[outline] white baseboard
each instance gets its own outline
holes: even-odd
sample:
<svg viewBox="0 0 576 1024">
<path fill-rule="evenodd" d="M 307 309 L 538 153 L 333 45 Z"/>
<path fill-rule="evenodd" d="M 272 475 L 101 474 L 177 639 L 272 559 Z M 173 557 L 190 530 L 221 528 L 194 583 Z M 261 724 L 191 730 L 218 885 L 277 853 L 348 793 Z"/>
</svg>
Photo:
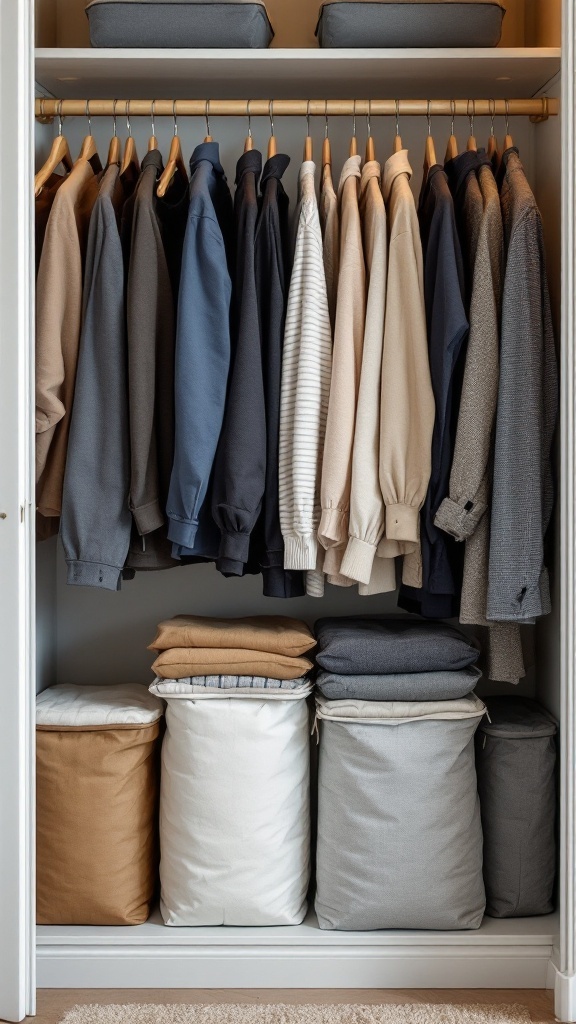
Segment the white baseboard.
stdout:
<svg viewBox="0 0 576 1024">
<path fill-rule="evenodd" d="M 503 922 L 487 919 L 476 932 L 321 932 L 313 916 L 297 928 L 164 928 L 156 914 L 149 923 L 135 928 L 109 928 L 62 926 L 38 927 L 37 946 L 38 987 L 45 988 L 483 988 L 545 988 L 549 980 L 549 967 L 557 932 L 557 916 Z"/>
</svg>

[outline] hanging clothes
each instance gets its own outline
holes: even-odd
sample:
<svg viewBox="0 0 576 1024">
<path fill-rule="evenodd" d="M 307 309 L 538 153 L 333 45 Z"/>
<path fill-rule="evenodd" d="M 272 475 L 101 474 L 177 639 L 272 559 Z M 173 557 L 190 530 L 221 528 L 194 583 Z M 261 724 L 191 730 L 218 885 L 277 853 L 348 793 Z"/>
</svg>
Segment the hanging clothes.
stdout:
<svg viewBox="0 0 576 1024">
<path fill-rule="evenodd" d="M 173 554 L 177 557 L 186 554 L 194 555 L 200 516 L 206 498 L 223 421 L 230 359 L 231 243 L 233 228 L 233 206 L 224 171 L 220 163 L 218 143 L 209 142 L 197 146 L 191 159 L 190 199 L 182 262 L 182 276 L 178 306 L 175 366 L 175 448 L 167 508 L 169 523 L 168 537 L 174 543 Z"/>
<path fill-rule="evenodd" d="M 323 243 L 323 261 L 332 334 L 333 336 L 335 328 L 340 255 L 340 239 L 338 197 L 334 188 L 330 163 L 322 167 L 322 175 L 319 206 L 319 214 Z"/>
<path fill-rule="evenodd" d="M 332 352 L 332 338 L 323 259 L 323 245 L 315 185 L 315 163 L 305 160 L 300 169 L 295 253 L 288 300 L 282 371 L 282 390 L 280 420 L 280 515 L 285 548 L 284 566 L 288 569 L 316 571 L 318 560 L 318 543 L 317 534 L 320 518 L 320 482 L 330 387 Z"/>
<path fill-rule="evenodd" d="M 361 367 L 365 317 L 366 289 L 361 227 L 358 199 L 361 157 L 357 155 L 347 158 L 342 171 L 338 192 L 340 219 L 340 256 L 332 370 L 321 481 L 321 501 L 322 511 L 318 539 L 325 549 L 324 570 L 332 582 L 346 586 L 353 583 L 339 573 L 348 540 L 349 510 L 354 429 Z"/>
<path fill-rule="evenodd" d="M 544 563 L 544 543 L 552 512 L 554 495 L 552 478 L 551 451 L 558 410 L 558 374 L 549 297 L 541 216 L 524 172 L 517 149 L 511 147 L 502 157 L 502 182 L 500 191 L 504 229 L 506 263 L 503 294 L 499 392 L 496 423 L 493 496 L 491 519 L 487 619 L 492 620 L 526 622 L 551 611 L 548 573 Z"/>
<path fill-rule="evenodd" d="M 419 513 L 425 499 L 431 470 L 431 449 L 435 412 L 428 357 L 422 251 L 418 221 L 410 183 L 412 173 L 406 149 L 391 155 L 384 168 L 382 186 L 387 209 L 389 230 L 388 275 L 381 383 L 380 458 L 380 483 L 386 508 L 385 535 L 379 546 L 379 557 L 389 557 L 401 553 L 412 556 L 411 562 L 402 569 L 404 582 L 416 586 L 421 585 L 421 564 L 419 558 Z"/>
<path fill-rule="evenodd" d="M 145 570 L 168 568 L 178 564 L 172 557 L 165 512 L 174 452 L 174 368 L 176 307 L 165 248 L 172 245 L 170 225 L 162 223 L 162 212 L 167 200 L 156 197 L 156 183 L 164 169 L 160 151 L 151 149 L 142 160 L 140 177 L 131 200 L 125 203 L 122 218 L 122 232 L 128 235 L 124 242 L 124 257 L 127 262 L 126 306 L 131 479 L 129 500 L 134 523 L 127 564 L 131 569 Z M 168 193 L 171 211 L 176 207 L 179 212 L 176 222 L 185 222 L 187 207 L 187 183 L 177 174 Z"/>
<path fill-rule="evenodd" d="M 367 296 L 361 371 L 353 447 L 348 544 L 342 562 L 341 571 L 343 575 L 368 587 L 372 581 L 371 593 L 393 592 L 396 588 L 395 564 L 393 559 L 380 558 L 375 562 L 378 545 L 384 533 L 385 511 L 379 477 L 380 435 L 380 400 L 382 359 L 386 302 L 387 262 L 387 231 L 385 206 L 380 186 L 381 168 L 376 160 L 363 164 L 360 191 L 360 207 L 367 286 Z"/>
<path fill-rule="evenodd" d="M 422 588 L 416 590 L 405 587 L 400 590 L 399 605 L 410 611 L 416 611 L 427 618 L 451 618 L 458 615 L 461 583 L 461 553 L 455 542 L 434 524 L 435 512 L 448 492 L 460 396 L 458 366 L 468 333 L 468 322 L 464 306 L 464 268 L 453 203 L 446 174 L 440 164 L 430 168 L 422 189 L 419 207 L 419 218 L 424 260 L 424 284 L 430 370 L 436 411 L 432 439 L 431 475 L 421 519 Z"/>
<path fill-rule="evenodd" d="M 83 302 L 83 274 L 91 213 L 98 194 L 102 166 L 97 159 L 92 163 L 81 157 L 55 194 L 45 234 L 37 281 L 36 318 L 36 495 L 38 511 L 45 516 L 59 516 L 61 512 L 63 483 L 76 374 Z"/>
<path fill-rule="evenodd" d="M 123 256 L 119 228 L 119 217 L 126 197 L 118 164 L 112 164 L 105 171 L 90 222 L 85 275 L 83 320 L 62 502 L 61 534 L 68 570 L 68 584 L 119 590 L 130 541 L 132 518 L 128 501 L 130 486 L 130 462 Z"/>
<path fill-rule="evenodd" d="M 255 273 L 255 236 L 258 213 L 258 186 L 262 165 L 262 156 L 256 149 L 243 153 L 237 165 L 234 211 L 236 239 L 236 284 L 234 293 L 233 342 L 229 384 L 224 417 L 215 463 L 213 493 L 213 514 L 221 536 L 217 568 L 227 575 L 243 575 L 250 554 L 250 538 L 260 514 L 265 486 L 266 462 L 266 418 L 261 343 Z"/>
<path fill-rule="evenodd" d="M 257 555 L 263 578 L 263 592 L 265 596 L 284 598 L 303 596 L 306 591 L 302 572 L 285 565 L 285 548 L 280 519 L 280 436 L 281 394 L 287 309 L 290 281 L 289 222 L 288 217 L 289 201 L 281 180 L 288 166 L 289 158 L 279 153 L 266 161 L 261 180 L 261 204 L 255 239 L 255 270 L 261 340 L 266 419 L 266 475 L 261 520 L 258 525 L 259 541 L 257 547 Z"/>
</svg>

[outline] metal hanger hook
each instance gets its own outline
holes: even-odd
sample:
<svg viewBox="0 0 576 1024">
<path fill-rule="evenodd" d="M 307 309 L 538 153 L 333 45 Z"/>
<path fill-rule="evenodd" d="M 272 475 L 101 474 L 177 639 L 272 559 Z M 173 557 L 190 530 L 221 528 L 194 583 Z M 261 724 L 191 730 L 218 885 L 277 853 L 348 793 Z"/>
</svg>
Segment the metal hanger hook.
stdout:
<svg viewBox="0 0 576 1024">
<path fill-rule="evenodd" d="M 126 100 L 126 120 L 128 135 L 130 139 L 132 137 L 132 133 L 130 117 L 130 100 Z"/>
<path fill-rule="evenodd" d="M 452 99 L 450 102 L 451 116 L 451 135 L 454 136 L 454 127 L 455 121 L 456 105 L 455 100 Z"/>
<path fill-rule="evenodd" d="M 431 128 L 431 115 L 430 110 L 431 102 L 428 98 L 427 103 L 427 111 L 426 116 L 427 118 L 428 136 L 431 136 L 432 133 Z"/>
<path fill-rule="evenodd" d="M 306 119 L 307 129 L 307 136 L 310 137 L 310 101 L 308 98 L 307 103 Z"/>
<path fill-rule="evenodd" d="M 248 121 L 248 136 L 251 140 L 252 138 L 251 120 L 250 105 L 251 101 L 250 98 L 247 102 L 247 110 L 246 110 Z"/>
<path fill-rule="evenodd" d="M 274 137 L 274 130 L 273 107 L 273 101 L 272 98 L 269 102 L 269 116 L 270 124 L 271 136 Z"/>
<path fill-rule="evenodd" d="M 371 137 L 371 101 L 369 98 L 368 103 L 368 111 L 366 116 L 367 124 L 367 131 L 368 137 Z"/>
<path fill-rule="evenodd" d="M 178 136 L 178 127 L 176 111 L 176 100 L 173 100 L 173 121 L 174 125 L 173 130 L 174 137 Z"/>
<path fill-rule="evenodd" d="M 467 100 L 467 111 L 469 119 L 470 127 L 470 137 L 474 137 L 474 130 L 475 108 L 475 100 Z M 472 114 L 470 114 L 470 103 L 472 103 Z"/>
<path fill-rule="evenodd" d="M 211 135 L 210 129 L 209 116 L 210 101 L 211 100 L 207 99 L 205 105 L 205 113 L 206 133 L 207 137 Z"/>
<path fill-rule="evenodd" d="M 490 134 L 493 139 L 495 136 L 495 128 L 494 123 L 495 121 L 496 103 L 494 99 L 491 99 L 489 102 L 490 115 L 491 123 Z"/>
<path fill-rule="evenodd" d="M 113 99 L 113 137 L 116 138 L 117 136 L 117 118 L 116 111 L 117 99 Z"/>
<path fill-rule="evenodd" d="M 356 137 L 356 101 L 354 98 L 353 105 L 353 137 Z"/>
<path fill-rule="evenodd" d="M 399 101 L 397 98 L 395 101 L 395 117 L 396 131 L 396 135 L 398 138 L 400 134 L 399 127 Z"/>
<path fill-rule="evenodd" d="M 151 129 L 152 137 L 155 137 L 155 100 L 152 100 L 151 105 Z"/>
<path fill-rule="evenodd" d="M 329 101 L 325 100 L 325 138 L 328 139 L 329 132 L 328 125 L 328 102 Z"/>
<path fill-rule="evenodd" d="M 506 134 L 509 135 L 509 101 L 507 98 L 505 101 L 505 116 Z"/>
<path fill-rule="evenodd" d="M 85 115 L 88 121 L 88 135 L 92 137 L 92 130 L 90 113 L 89 104 L 90 100 L 86 100 L 85 111 Z"/>
</svg>

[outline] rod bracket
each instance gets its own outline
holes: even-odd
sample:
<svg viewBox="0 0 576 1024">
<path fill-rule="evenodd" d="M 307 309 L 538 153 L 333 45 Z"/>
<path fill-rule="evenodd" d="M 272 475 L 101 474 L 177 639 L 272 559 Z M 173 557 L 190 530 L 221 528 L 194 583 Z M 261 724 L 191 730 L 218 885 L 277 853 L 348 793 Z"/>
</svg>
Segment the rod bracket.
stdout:
<svg viewBox="0 0 576 1024">
<path fill-rule="evenodd" d="M 530 115 L 529 122 L 536 124 L 546 122 L 549 118 L 549 110 L 548 97 L 542 97 L 542 111 L 537 114 Z"/>
</svg>

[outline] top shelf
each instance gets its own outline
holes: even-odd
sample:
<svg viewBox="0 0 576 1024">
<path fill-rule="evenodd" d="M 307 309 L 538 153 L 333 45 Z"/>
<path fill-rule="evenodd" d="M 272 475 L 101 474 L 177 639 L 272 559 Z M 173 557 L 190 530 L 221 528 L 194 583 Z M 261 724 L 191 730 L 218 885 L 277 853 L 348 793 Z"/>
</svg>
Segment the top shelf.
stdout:
<svg viewBox="0 0 576 1024">
<path fill-rule="evenodd" d="M 36 49 L 36 81 L 44 92 L 58 98 L 201 98 L 344 98 L 448 98 L 529 98 L 540 92 L 560 72 L 561 50 L 554 48 L 486 49 L 340 50 L 294 49 L 246 50 L 75 49 Z"/>
</svg>

